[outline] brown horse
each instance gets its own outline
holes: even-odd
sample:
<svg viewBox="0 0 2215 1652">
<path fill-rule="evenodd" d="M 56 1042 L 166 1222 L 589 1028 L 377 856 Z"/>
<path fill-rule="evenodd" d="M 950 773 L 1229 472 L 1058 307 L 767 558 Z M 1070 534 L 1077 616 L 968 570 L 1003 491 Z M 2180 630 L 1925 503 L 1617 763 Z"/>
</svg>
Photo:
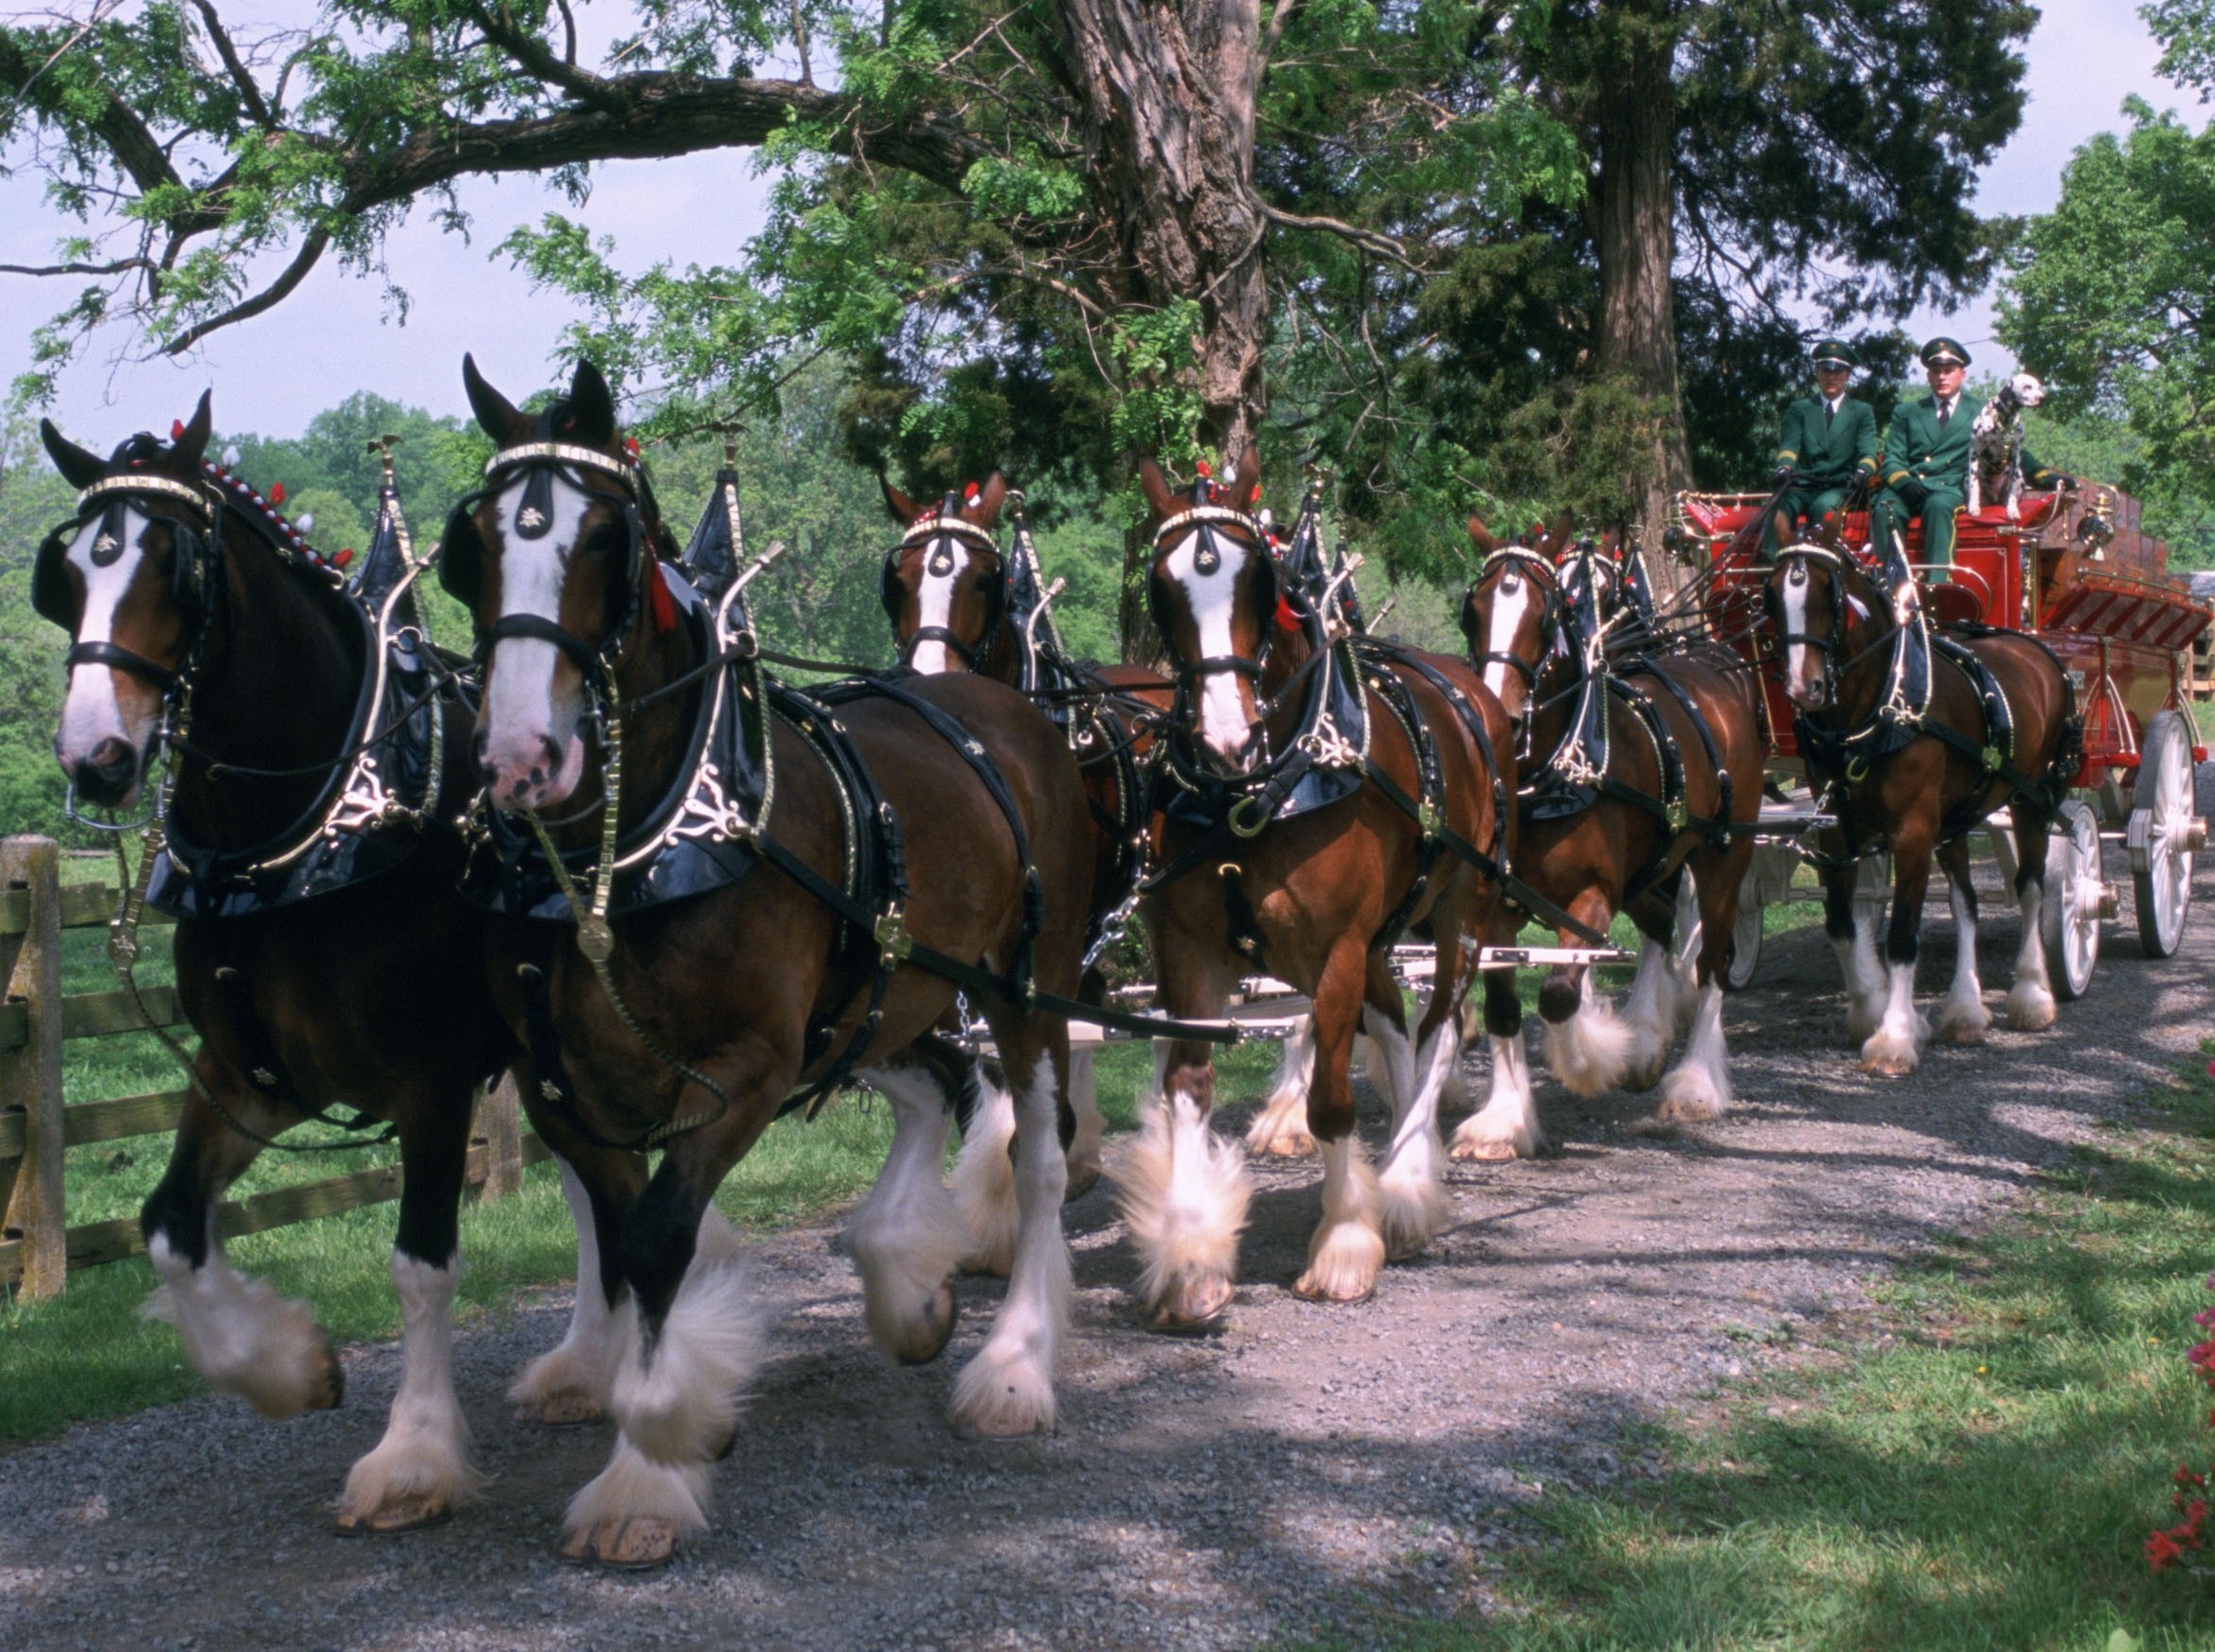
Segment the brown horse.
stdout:
<svg viewBox="0 0 2215 1652">
<path fill-rule="evenodd" d="M 1966 836 L 2005 802 L 2014 824 L 2023 931 L 2007 1011 L 2015 1030 L 2043 1030 L 2057 1017 L 2041 923 L 2050 821 L 2078 765 L 2080 732 L 2066 674 L 2052 654 L 2035 639 L 2012 632 L 1936 632 L 1927 624 L 1902 571 L 1882 588 L 1847 553 L 1827 543 L 1805 543 L 1782 549 L 1763 589 L 1764 615 L 1775 631 L 1801 753 L 1837 815 L 1846 858 L 1826 870 L 1827 925 L 1846 979 L 1850 1036 L 1860 1041 L 1862 1068 L 1896 1076 L 1914 1070 L 1931 1029 L 1913 1004 L 1921 914 L 1934 855 L 1948 875 L 1958 937 L 1954 976 L 1936 1025 L 1941 1039 L 1979 1044 L 1990 1023 L 1976 971 L 1976 904 L 1970 881 Z M 1852 859 L 1872 847 L 1889 847 L 1895 863 L 1894 896 L 1882 963 L 1877 959 L 1873 917 L 1857 921 Z"/>
<path fill-rule="evenodd" d="M 1327 603 L 1298 604 L 1283 590 L 1253 509 L 1261 495 L 1258 461 L 1248 453 L 1216 483 L 1201 480 L 1180 496 L 1149 459 L 1139 470 L 1155 523 L 1148 599 L 1177 671 L 1177 712 L 1166 730 L 1160 856 L 1147 905 L 1166 1007 L 1183 1016 L 1216 1014 L 1243 971 L 1266 967 L 1310 996 L 1316 1050 L 1306 1117 L 1324 1157 L 1323 1214 L 1295 1290 L 1313 1300 L 1350 1302 L 1367 1297 L 1382 1262 L 1419 1250 L 1448 1217 L 1435 1106 L 1459 1052 L 1458 1009 L 1475 969 L 1475 944 L 1492 920 L 1512 822 L 1500 801 L 1511 786 L 1504 712 L 1464 662 L 1416 654 L 1360 655 L 1325 629 Z M 1208 1045 L 1166 1040 L 1157 1044 L 1157 1089 L 1130 1151 L 1112 1170 L 1144 1266 L 1139 1287 L 1159 1328 L 1206 1328 L 1225 1314 L 1250 1191 L 1242 1158 L 1209 1130 L 1215 1075 Z M 1392 1140 L 1380 1176 L 1357 1142 L 1349 1061 L 1358 1025 L 1376 1043 L 1394 1110 Z M 1438 954 L 1432 997 L 1412 1042 L 1386 947 L 1417 925 L 1433 935 Z"/>
<path fill-rule="evenodd" d="M 886 561 L 882 598 L 905 663 L 920 673 L 964 668 L 1020 688 L 1039 651 L 1017 632 L 1024 617 L 1012 612 L 1010 564 L 991 535 L 1008 492 L 998 471 L 982 484 L 946 494 L 934 514 L 885 479 L 887 508 L 906 532 Z M 1167 715 L 1175 685 L 1141 666 L 1060 663 L 1058 674 L 1107 691 L 1097 713 L 1073 718 L 1072 734 L 1092 804 L 1096 839 L 1095 916 L 1105 917 L 1128 887 L 1126 822 L 1149 813 L 1141 786 L 1137 767 L 1152 749 L 1154 714 Z M 1305 1018 L 1285 1044 L 1279 1070 L 1247 1134 L 1249 1150 L 1293 1158 L 1313 1150 L 1303 1121 L 1313 1051 L 1312 1022 Z M 1008 1209 L 1000 1165 L 1007 1131 L 1003 1095 L 989 1092 L 980 1123 L 965 1138 L 955 1177 L 957 1198 L 981 1233 L 1005 1230 L 989 1212 Z M 1097 1175 L 1099 1132 L 1089 1050 L 1072 1051 L 1072 1097 L 1078 1124 L 1071 1160 L 1071 1197 Z"/>
<path fill-rule="evenodd" d="M 1554 1071 L 1579 1095 L 1654 1085 L 1683 1011 L 1674 947 L 1680 881 L 1687 870 L 1694 880 L 1700 928 L 1692 1032 L 1682 1061 L 1664 1080 L 1658 1118 L 1672 1123 L 1718 1117 L 1732 1100 L 1721 1018 L 1722 981 L 1760 799 L 1762 745 L 1750 678 L 1728 662 L 1687 653 L 1611 664 L 1604 646 L 1607 623 L 1623 600 L 1616 558 L 1590 542 L 1568 550 L 1558 567 L 1544 550 L 1502 544 L 1474 517 L 1468 532 L 1486 558 L 1463 605 L 1462 625 L 1482 673 L 1523 731 L 1519 875 L 1589 931 L 1604 935 L 1617 911 L 1628 911 L 1642 932 L 1641 961 L 1625 1020 L 1594 994 L 1587 966 L 1564 963 L 1552 969 L 1539 997 Z M 1536 1151 L 1541 1137 L 1520 1036 L 1520 1005 L 1509 975 L 1488 975 L 1485 1013 L 1493 1042 L 1493 1086 L 1486 1106 L 1460 1126 L 1451 1147 L 1456 1158 L 1505 1158 Z M 1517 918 L 1507 914 L 1491 939 L 1510 943 Z"/>
<path fill-rule="evenodd" d="M 513 1049 L 483 983 L 481 919 L 454 893 L 461 845 L 450 825 L 469 788 L 466 707 L 405 697 L 429 680 L 423 655 L 396 642 L 390 621 L 414 574 L 395 546 L 369 560 L 378 586 L 350 591 L 245 485 L 203 461 L 211 416 L 207 396 L 168 443 L 139 434 L 103 461 L 43 425 L 48 454 L 81 494 L 78 518 L 49 538 L 33 571 L 37 611 L 71 632 L 67 691 L 53 748 L 78 797 L 117 810 L 146 804 L 162 843 L 149 843 L 150 903 L 180 915 L 173 943 L 178 997 L 200 1041 L 168 1169 L 142 1211 L 145 1240 L 189 1360 L 210 1384 L 278 1418 L 338 1403 L 342 1373 L 310 1306 L 232 1270 L 216 1221 L 222 1194 L 282 1131 L 340 1104 L 391 1124 L 405 1174 L 391 1274 L 404 1309 L 404 1371 L 384 1438 L 351 1470 L 336 1514 L 342 1532 L 402 1531 L 441 1519 L 477 1488 L 450 1369 L 448 1315 L 459 1271 L 458 1217 L 475 1088 Z"/>
<path fill-rule="evenodd" d="M 848 1232 L 879 1345 L 910 1362 L 935 1357 L 954 1325 L 951 1276 L 967 1239 L 942 1181 L 945 1131 L 966 1065 L 929 1035 L 961 983 L 988 1022 L 1015 1087 L 1020 1235 L 1005 1306 L 952 1396 L 959 1426 L 1006 1435 L 1052 1427 L 1055 1358 L 1071 1283 L 1058 1215 L 1066 1174 L 1058 1129 L 1067 1072 L 1066 1026 L 1030 999 L 1076 988 L 1090 876 L 1083 787 L 1058 730 L 1011 690 L 969 675 L 805 697 L 759 676 L 735 584 L 709 624 L 693 617 L 661 558 L 649 491 L 620 436 L 607 386 L 588 365 L 541 415 L 521 413 L 464 362 L 472 408 L 498 446 L 483 491 L 459 508 L 441 549 L 441 577 L 476 614 L 487 681 L 476 739 L 498 863 L 483 887 L 510 911 L 490 937 L 494 988 L 531 1063 L 531 1118 L 581 1174 L 596 1222 L 601 1282 L 620 1329 L 610 1400 L 620 1433 L 610 1463 L 569 1505 L 565 1554 L 612 1566 L 657 1565 L 705 1522 L 710 1461 L 731 1441 L 740 1396 L 760 1355 L 749 1296 L 712 1198 L 718 1184 L 804 1083 L 819 1092 L 851 1070 L 891 1099 L 897 1133 L 886 1171 Z M 662 1152 L 650 1178 L 636 1149 Z"/>
</svg>

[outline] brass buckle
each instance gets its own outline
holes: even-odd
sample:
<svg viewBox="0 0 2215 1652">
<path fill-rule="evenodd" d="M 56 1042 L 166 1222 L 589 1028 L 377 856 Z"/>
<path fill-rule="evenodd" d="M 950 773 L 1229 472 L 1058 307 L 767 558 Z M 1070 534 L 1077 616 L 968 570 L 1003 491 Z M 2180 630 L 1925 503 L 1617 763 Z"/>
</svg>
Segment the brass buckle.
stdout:
<svg viewBox="0 0 2215 1652">
<path fill-rule="evenodd" d="M 905 922 L 904 906 L 895 903 L 882 914 L 874 926 L 873 936 L 881 957 L 896 963 L 906 961 L 912 950 L 913 940 Z"/>
</svg>

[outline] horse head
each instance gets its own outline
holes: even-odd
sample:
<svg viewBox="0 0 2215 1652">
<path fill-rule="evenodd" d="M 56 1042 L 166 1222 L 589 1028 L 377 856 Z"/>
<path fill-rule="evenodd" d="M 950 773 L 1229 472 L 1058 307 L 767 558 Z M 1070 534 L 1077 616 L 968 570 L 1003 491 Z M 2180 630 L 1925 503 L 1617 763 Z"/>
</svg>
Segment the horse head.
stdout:
<svg viewBox="0 0 2215 1652">
<path fill-rule="evenodd" d="M 1148 587 L 1149 609 L 1174 667 L 1180 702 L 1197 705 L 1198 744 L 1206 760 L 1227 775 L 1250 772 L 1259 752 L 1260 686 L 1277 633 L 1288 616 L 1298 632 L 1302 620 L 1281 597 L 1277 567 L 1256 512 L 1263 489 L 1257 452 L 1252 449 L 1235 460 L 1226 459 L 1221 479 L 1201 472 L 1186 490 L 1174 489 L 1151 458 L 1140 460 L 1139 478 L 1151 511 L 1153 552 Z"/>
<path fill-rule="evenodd" d="M 441 582 L 473 615 L 485 691 L 473 749 L 497 808 L 533 812 L 560 805 L 574 793 L 584 774 L 588 711 L 610 691 L 615 661 L 658 609 L 647 582 L 658 579 L 659 529 L 635 449 L 621 436 L 610 388 L 592 364 L 580 362 L 567 391 L 536 415 L 518 410 L 482 378 L 466 355 L 462 373 L 474 412 L 498 449 L 486 467 L 486 486 L 456 506 L 438 551 Z"/>
<path fill-rule="evenodd" d="M 35 556 L 31 590 L 34 610 L 71 634 L 67 688 L 52 749 L 81 797 L 103 807 L 125 807 L 136 799 L 162 727 L 165 708 L 205 638 L 209 613 L 211 545 L 222 492 L 203 475 L 202 458 L 210 432 L 210 396 L 204 394 L 191 420 L 174 424 L 169 442 L 143 432 L 127 440 L 104 461 L 68 440 L 50 421 L 42 422 L 42 440 L 61 474 L 81 492 L 78 516 L 50 533 Z"/>
<path fill-rule="evenodd" d="M 902 661 L 919 673 L 933 674 L 956 669 L 981 670 L 998 638 L 1007 608 L 1007 564 L 991 535 L 1008 491 L 1004 476 L 997 470 L 981 484 L 971 482 L 958 492 L 946 492 L 935 510 L 920 506 L 885 477 L 879 479 L 889 512 L 905 532 L 884 560 L 880 597 L 899 644 Z"/>
<path fill-rule="evenodd" d="M 1553 562 L 1537 548 L 1496 538 L 1478 516 L 1470 516 L 1467 528 L 1484 561 L 1463 602 L 1459 622 L 1482 679 L 1514 719 L 1526 715 L 1539 670 L 1558 637 L 1562 615 L 1561 581 Z"/>
<path fill-rule="evenodd" d="M 1766 583 L 1763 599 L 1766 615 L 1774 627 L 1784 661 L 1784 685 L 1789 701 L 1802 712 L 1821 712 L 1837 698 L 1842 657 L 1861 629 L 1876 621 L 1867 604 L 1850 590 L 1846 554 L 1812 540 L 1780 549 Z"/>
</svg>

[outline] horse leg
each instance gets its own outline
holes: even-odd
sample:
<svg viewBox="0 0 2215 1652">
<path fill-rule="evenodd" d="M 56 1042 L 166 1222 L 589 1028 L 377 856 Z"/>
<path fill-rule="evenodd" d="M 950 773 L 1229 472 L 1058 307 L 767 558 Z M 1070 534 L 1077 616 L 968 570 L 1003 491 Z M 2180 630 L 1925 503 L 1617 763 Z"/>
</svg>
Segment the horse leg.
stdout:
<svg viewBox="0 0 2215 1652">
<path fill-rule="evenodd" d="M 1938 858 L 1948 880 L 1949 897 L 1955 926 L 1956 955 L 1951 987 L 1936 1020 L 1936 1036 L 1948 1042 L 1969 1046 L 1982 1044 L 1992 1018 L 1984 1006 L 1977 966 L 1978 909 L 1972 881 L 1967 841 L 1960 838 L 1941 849 Z"/>
<path fill-rule="evenodd" d="M 1312 1016 L 1304 1016 L 1282 1043 L 1280 1061 L 1267 1100 L 1249 1126 L 1245 1140 L 1249 1153 L 1288 1158 L 1303 1157 L 1314 1151 L 1315 1143 L 1306 1125 L 1306 1099 L 1316 1057 Z"/>
<path fill-rule="evenodd" d="M 1016 1131 L 1015 1104 L 1000 1063 L 980 1060 L 974 1067 L 978 1100 L 965 1128 L 952 1178 L 953 1197 L 969 1237 L 960 1263 L 964 1271 L 1005 1277 L 1012 1263 L 1018 1223 L 1012 1155 Z"/>
<path fill-rule="evenodd" d="M 1568 1088 L 1577 1095 L 1593 1098 L 1614 1088 L 1635 1073 L 1644 1079 L 1636 1087 L 1651 1087 L 1675 1013 L 1650 993 L 1645 1001 L 1632 997 L 1632 1019 L 1627 1023 L 1597 990 L 1589 965 L 1565 963 L 1551 971 L 1540 993 L 1539 1009 L 1546 1030 L 1548 1066 Z M 1603 891 L 1588 889 L 1568 905 L 1568 913 L 1588 927 L 1604 934 L 1613 919 L 1612 907 Z M 1666 937 L 1642 946 L 1640 980 L 1659 982 L 1668 976 L 1669 954 Z M 1655 1032 L 1640 1015 L 1658 1015 L 1663 1030 Z M 1563 946 L 1577 943 L 1572 930 L 1558 931 Z M 1657 962 L 1657 972 L 1649 979 L 1646 967 L 1649 954 Z"/>
<path fill-rule="evenodd" d="M 1656 1119 L 1665 1123 L 1686 1123 L 1712 1120 L 1726 1111 L 1734 1099 L 1721 1017 L 1723 996 L 1721 984 L 1731 951 L 1744 856 L 1702 852 L 1704 874 L 1690 877 L 1698 902 L 1697 1004 L 1691 1031 L 1679 1064 L 1665 1077 Z"/>
<path fill-rule="evenodd" d="M 189 1363 L 218 1391 L 241 1396 L 266 1417 L 282 1418 L 338 1405 L 345 1383 L 332 1343 L 306 1302 L 282 1298 L 268 1283 L 241 1276 L 228 1265 L 217 1229 L 217 1205 L 225 1190 L 255 1160 L 261 1147 L 231 1126 L 225 1114 L 259 1136 L 268 1137 L 297 1121 L 204 1052 L 193 1064 L 197 1083 L 187 1095 L 166 1173 L 142 1208 L 141 1222 L 149 1254 L 163 1287 L 147 1311 L 175 1324 Z"/>
<path fill-rule="evenodd" d="M 1006 1297 L 985 1342 L 956 1380 L 952 1420 L 963 1430 L 999 1438 L 1052 1430 L 1055 1415 L 1054 1378 L 1058 1351 L 1073 1295 L 1073 1266 L 1060 1219 L 1068 1171 L 1058 1125 L 1069 1071 L 1066 1022 L 1007 1009 L 993 1017 L 994 1036 L 1003 1055 L 1017 1110 L 1016 1172 L 1020 1225 Z"/>
<path fill-rule="evenodd" d="M 482 1481 L 468 1463 L 470 1433 L 456 1394 L 452 1374 L 451 1305 L 459 1276 L 459 1216 L 472 1113 L 472 1094 L 466 1089 L 404 1107 L 398 1112 L 404 1180 L 391 1273 L 403 1314 L 403 1371 L 384 1438 L 351 1470 L 334 1521 L 341 1534 L 391 1534 L 442 1522 L 460 1502 L 476 1498 Z"/>
<path fill-rule="evenodd" d="M 1211 1044 L 1157 1039 L 1154 1090 L 1142 1105 L 1140 1128 L 1106 1170 L 1118 1186 L 1120 1209 L 1142 1265 L 1137 1288 L 1154 1329 L 1179 1333 L 1216 1329 L 1231 1301 L 1237 1246 L 1252 1192 L 1242 1154 L 1214 1135 L 1210 1126 L 1215 1077 Z M 1219 959 L 1199 960 L 1191 946 L 1162 944 L 1162 1000 L 1172 1015 L 1204 1017 L 1217 1014 L 1230 994 L 1231 972 Z"/>
<path fill-rule="evenodd" d="M 1463 1122 L 1451 1139 L 1449 1157 L 1459 1161 L 1497 1161 L 1536 1155 L 1544 1146 L 1522 1030 L 1522 1009 L 1514 969 L 1484 970 L 1484 1024 L 1490 1040 L 1491 1068 L 1490 1088 L 1485 1107 Z M 1514 919 L 1496 919 L 1490 930 L 1493 944 L 1511 944 L 1515 931 Z"/>
<path fill-rule="evenodd" d="M 1097 1104 L 1093 1048 L 1070 1050 L 1068 1094 L 1074 1129 L 1066 1152 L 1067 1175 L 1066 1199 L 1074 1199 L 1089 1190 L 1100 1178 L 1105 1122 Z"/>
<path fill-rule="evenodd" d="M 953 1332 L 957 1310 L 951 1279 L 971 1242 L 971 1230 L 942 1180 L 946 1137 L 963 1089 L 982 1067 L 945 1048 L 918 1045 L 896 1060 L 856 1073 L 889 1100 L 895 1119 L 893 1143 L 877 1181 L 850 1222 L 845 1238 L 864 1285 L 865 1316 L 873 1340 L 886 1355 L 905 1364 L 925 1364 L 938 1356 Z M 1001 1164 L 1010 1164 L 1005 1143 L 993 1154 Z"/>
<path fill-rule="evenodd" d="M 1458 1064 L 1462 1045 L 1460 1011 L 1473 974 L 1474 948 L 1464 941 L 1458 912 L 1433 912 L 1436 948 L 1432 995 L 1417 1030 L 1411 1090 L 1396 1109 L 1392 1138 L 1378 1177 L 1382 1222 L 1388 1258 L 1396 1261 L 1418 1252 L 1450 1217 L 1451 1203 L 1442 1178 L 1443 1150 L 1438 1122 L 1439 1102 Z M 1383 972 L 1396 996 L 1398 988 L 1386 964 Z"/>
<path fill-rule="evenodd" d="M 1308 1121 L 1324 1162 L 1323 1214 L 1310 1242 L 1308 1266 L 1293 1285 L 1296 1294 L 1312 1301 L 1353 1302 L 1367 1298 L 1385 1255 L 1377 1177 L 1356 1133 L 1350 1072 L 1354 1031 L 1362 1012 L 1368 972 L 1366 946 L 1359 934 L 1347 934 L 1330 950 L 1312 997 L 1316 1036 L 1316 1069 L 1308 1099 Z"/>
<path fill-rule="evenodd" d="M 1860 1062 L 1862 1070 L 1901 1077 L 1915 1070 L 1928 1028 L 1913 1002 L 1921 913 L 1933 854 L 1934 821 L 1914 817 L 1904 823 L 1893 839 L 1896 877 L 1885 948 L 1885 997 L 1882 1022 L 1863 1046 Z"/>
<path fill-rule="evenodd" d="M 532 1114 L 531 1122 L 552 1152 L 577 1236 L 578 1261 L 571 1317 L 561 1343 L 527 1363 L 507 1391 L 517 1421 L 559 1428 L 598 1421 L 603 1416 L 624 1340 L 616 1314 L 628 1293 L 618 1264 L 621 1213 L 642 1194 L 646 1180 L 645 1161 L 641 1156 L 593 1146 L 555 1119 Z"/>
<path fill-rule="evenodd" d="M 1857 1043 L 1873 1034 L 1882 1017 L 1883 992 L 1882 973 L 1876 957 L 1874 913 L 1855 898 L 1859 871 L 1854 865 L 1824 870 L 1826 929 L 1840 961 L 1847 1000 L 1847 1031 L 1849 1039 Z"/>
<path fill-rule="evenodd" d="M 2019 868 L 2016 882 L 2022 930 L 2012 981 L 2006 1006 L 2009 1027 L 2016 1031 L 2039 1031 L 2054 1025 L 2058 1008 L 2051 989 L 2043 936 L 2042 907 L 2048 895 L 2044 881 L 2050 830 L 2050 819 L 2037 808 L 2016 801 L 2009 806 L 2018 842 Z"/>
</svg>

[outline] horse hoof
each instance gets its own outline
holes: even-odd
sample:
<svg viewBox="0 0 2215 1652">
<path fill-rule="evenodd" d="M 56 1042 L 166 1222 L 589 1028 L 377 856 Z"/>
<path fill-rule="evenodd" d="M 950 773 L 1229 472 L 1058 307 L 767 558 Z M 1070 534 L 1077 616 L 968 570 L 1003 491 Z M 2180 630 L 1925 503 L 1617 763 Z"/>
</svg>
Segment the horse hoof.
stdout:
<svg viewBox="0 0 2215 1652">
<path fill-rule="evenodd" d="M 1306 1301 L 1332 1305 L 1351 1306 L 1366 1302 L 1374 1293 L 1374 1279 L 1357 1287 L 1342 1285 L 1319 1277 L 1313 1269 L 1300 1277 L 1292 1286 L 1294 1294 Z"/>
<path fill-rule="evenodd" d="M 673 1559 L 675 1550 L 675 1532 L 671 1522 L 656 1516 L 615 1517 L 584 1530 L 570 1534 L 558 1551 L 560 1558 L 569 1564 L 613 1571 L 643 1571 L 660 1569 Z"/>
<path fill-rule="evenodd" d="M 1514 1143 L 1507 1140 L 1469 1141 L 1457 1140 L 1450 1146 L 1449 1156 L 1451 1160 L 1459 1162 L 1511 1162 L 1519 1156 Z"/>
<path fill-rule="evenodd" d="M 1234 1291 L 1229 1279 L 1213 1277 L 1183 1284 L 1160 1304 L 1149 1320 L 1149 1328 L 1161 1334 L 1182 1337 L 1206 1337 L 1217 1334 L 1227 1327 L 1228 1312 Z"/>
<path fill-rule="evenodd" d="M 959 1308 L 950 1282 L 942 1282 L 921 1320 L 908 1329 L 907 1338 L 896 1355 L 903 1365 L 916 1366 L 927 1364 L 937 1358 L 951 1338 L 958 1320 Z"/>
<path fill-rule="evenodd" d="M 417 1495 L 394 1499 L 364 1516 L 342 1512 L 333 1517 L 333 1529 L 337 1535 L 348 1537 L 397 1535 L 423 1530 L 444 1524 L 452 1517 L 455 1509 L 449 1500 L 437 1495 Z"/>
<path fill-rule="evenodd" d="M 1882 1055 L 1864 1059 L 1859 1063 L 1859 1070 L 1871 1075 L 1897 1078 L 1909 1076 L 1915 1071 L 1918 1064 L 1914 1056 Z"/>
<path fill-rule="evenodd" d="M 563 1391 L 517 1407 L 513 1419 L 519 1424 L 553 1428 L 575 1427 L 603 1421 L 605 1414 L 604 1402 L 582 1391 Z"/>
<path fill-rule="evenodd" d="M 1294 1129 L 1280 1132 L 1269 1140 L 1262 1150 L 1270 1157 L 1288 1158 L 1305 1158 L 1315 1153 L 1316 1144 L 1313 1137 L 1306 1131 Z"/>
</svg>

